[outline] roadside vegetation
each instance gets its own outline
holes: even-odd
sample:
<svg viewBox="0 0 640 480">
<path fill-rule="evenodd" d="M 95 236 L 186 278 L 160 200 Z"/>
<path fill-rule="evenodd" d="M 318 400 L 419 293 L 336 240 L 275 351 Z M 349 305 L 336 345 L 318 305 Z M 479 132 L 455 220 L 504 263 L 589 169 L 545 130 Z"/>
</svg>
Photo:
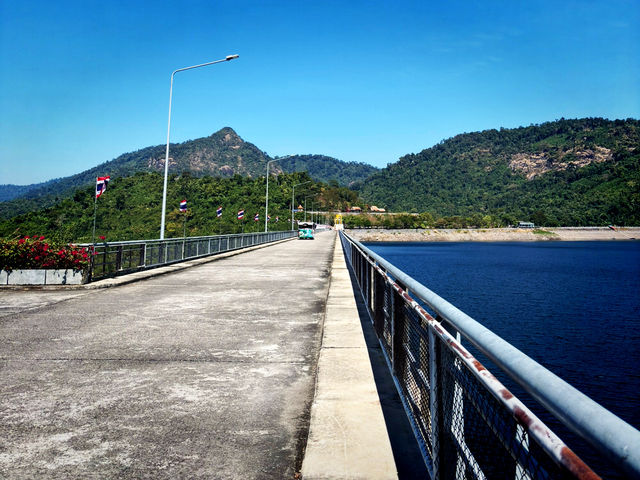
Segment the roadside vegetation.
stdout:
<svg viewBox="0 0 640 480">
<path fill-rule="evenodd" d="M 88 267 L 91 253 L 88 249 L 69 244 L 62 244 L 49 241 L 43 236 L 30 237 L 26 236 L 18 239 L 6 240 L 0 239 L 0 270 L 11 271 L 15 269 L 37 269 L 42 268 L 83 270 Z"/>
<path fill-rule="evenodd" d="M 181 175 L 170 176 L 168 184 L 166 221 L 166 238 L 182 237 L 186 222 L 186 236 L 197 236 L 264 231 L 265 197 L 265 177 L 251 178 L 236 175 L 230 178 L 223 178 L 206 176 L 197 178 L 186 172 Z M 104 237 L 107 241 L 116 241 L 159 238 L 163 177 L 158 173 L 139 173 L 129 177 L 112 177 L 105 193 L 97 200 L 96 239 Z M 25 214 L 0 222 L 0 238 L 13 239 L 43 235 L 57 243 L 89 243 L 92 237 L 94 206 L 94 186 L 77 189 L 70 198 L 58 201 L 54 206 Z M 269 183 L 269 230 L 287 230 L 291 228 L 290 205 L 293 185 L 299 184 L 295 190 L 295 207 L 307 203 L 307 210 L 344 210 L 358 202 L 357 194 L 343 186 L 315 182 L 305 173 L 271 175 Z M 179 202 L 187 199 L 187 213 L 179 212 Z M 237 218 L 239 210 L 245 211 L 243 221 Z M 296 219 L 304 219 L 304 212 L 297 212 Z M 218 218 L 216 210 L 222 206 L 222 216 Z"/>
</svg>

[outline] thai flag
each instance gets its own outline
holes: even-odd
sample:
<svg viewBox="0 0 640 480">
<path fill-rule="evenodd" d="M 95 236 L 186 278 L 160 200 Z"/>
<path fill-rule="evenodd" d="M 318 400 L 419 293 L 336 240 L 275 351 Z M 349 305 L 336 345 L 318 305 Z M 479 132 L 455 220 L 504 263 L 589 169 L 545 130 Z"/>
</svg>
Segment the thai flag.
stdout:
<svg viewBox="0 0 640 480">
<path fill-rule="evenodd" d="M 242 219 L 244 218 L 244 214 L 245 212 L 243 208 L 242 210 L 238 211 L 237 215 L 237 219 Z"/>
<path fill-rule="evenodd" d="M 269 214 L 267 217 L 268 222 L 269 221 L 271 221 L 271 217 Z"/>
<path fill-rule="evenodd" d="M 222 216 L 222 208 L 221 206 L 217 208 L 216 214 L 218 218 Z"/>
<path fill-rule="evenodd" d="M 258 221 L 259 219 L 259 215 L 257 212 L 254 217 L 254 221 Z"/>
<path fill-rule="evenodd" d="M 181 212 L 186 212 L 187 210 L 187 203 L 186 199 L 180 202 L 180 207 L 179 207 Z"/>
<path fill-rule="evenodd" d="M 96 198 L 100 197 L 102 193 L 106 190 L 107 185 L 110 179 L 110 176 L 107 176 L 103 177 L 97 177 L 96 182 L 96 189 L 95 196 Z"/>
<path fill-rule="evenodd" d="M 276 216 L 275 221 L 276 223 L 279 222 L 279 216 Z"/>
</svg>

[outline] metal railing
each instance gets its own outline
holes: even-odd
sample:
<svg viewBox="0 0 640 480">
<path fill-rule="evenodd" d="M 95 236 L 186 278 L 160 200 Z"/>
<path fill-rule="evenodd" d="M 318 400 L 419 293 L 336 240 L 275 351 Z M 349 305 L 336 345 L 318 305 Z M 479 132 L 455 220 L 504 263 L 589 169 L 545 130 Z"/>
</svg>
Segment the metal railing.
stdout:
<svg viewBox="0 0 640 480">
<path fill-rule="evenodd" d="M 342 246 L 362 293 L 375 330 L 421 450 L 431 479 L 471 478 L 480 479 L 599 478 L 559 438 L 474 357 L 461 343 L 462 336 L 533 397 L 545 409 L 571 430 L 592 445 L 614 468 L 622 471 L 626 477 L 640 478 L 640 432 L 596 403 L 449 303 L 358 242 L 341 232 Z"/>
<path fill-rule="evenodd" d="M 95 244 L 95 253 L 92 257 L 89 274 L 89 281 L 165 265 L 182 261 L 272 242 L 296 236 L 297 231 L 276 231 L 269 232 L 199 237 L 176 238 L 161 240 L 144 240 L 102 243 Z M 88 244 L 83 246 L 91 249 L 94 245 Z"/>
</svg>

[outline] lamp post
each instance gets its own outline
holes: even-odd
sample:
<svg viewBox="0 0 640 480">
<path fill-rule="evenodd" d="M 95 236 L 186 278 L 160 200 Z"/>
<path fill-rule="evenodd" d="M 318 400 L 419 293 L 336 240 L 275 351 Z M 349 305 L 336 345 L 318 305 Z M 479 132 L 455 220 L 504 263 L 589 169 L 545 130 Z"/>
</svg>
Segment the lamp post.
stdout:
<svg viewBox="0 0 640 480">
<path fill-rule="evenodd" d="M 172 72 L 171 76 L 170 91 L 169 106 L 166 150 L 164 175 L 163 192 L 161 217 L 160 240 L 164 240 L 165 222 L 166 199 L 167 189 L 168 170 L 169 160 L 169 148 L 170 128 L 172 97 L 172 90 L 174 77 L 177 72 L 198 68 L 228 61 L 238 58 L 240 56 L 236 54 L 234 55 L 228 55 L 223 59 L 178 69 Z"/>
<path fill-rule="evenodd" d="M 268 212 L 269 190 L 269 165 L 273 162 L 286 159 L 291 157 L 295 155 L 289 155 L 282 157 L 271 160 L 267 162 L 266 173 L 266 185 L 265 208 L 265 234 L 268 230 Z"/>
<path fill-rule="evenodd" d="M 305 223 L 307 219 L 307 205 L 306 207 L 307 201 L 306 203 L 307 198 L 312 198 L 318 195 L 318 193 L 315 194 L 306 196 L 304 200 L 304 206 L 305 214 L 304 219 Z"/>
<path fill-rule="evenodd" d="M 293 230 L 294 216 L 294 211 L 295 191 L 295 187 L 298 186 L 309 183 L 311 183 L 311 181 L 308 181 L 300 183 L 294 185 L 293 188 L 292 193 L 291 212 L 292 215 L 291 220 L 291 230 Z"/>
</svg>

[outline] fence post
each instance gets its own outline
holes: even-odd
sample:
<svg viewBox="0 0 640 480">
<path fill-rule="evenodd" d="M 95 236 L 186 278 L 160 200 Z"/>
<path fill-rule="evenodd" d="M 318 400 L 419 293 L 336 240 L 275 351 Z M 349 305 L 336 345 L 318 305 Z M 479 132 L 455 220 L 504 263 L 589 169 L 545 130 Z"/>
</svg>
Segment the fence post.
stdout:
<svg viewBox="0 0 640 480">
<path fill-rule="evenodd" d="M 401 383 L 403 380 L 403 376 L 402 361 L 404 357 L 402 354 L 402 336 L 404 328 L 404 324 L 405 320 L 402 312 L 403 306 L 403 300 L 396 291 L 393 291 L 392 298 L 391 333 L 391 350 L 392 366 L 393 372 L 396 377 Z"/>
<path fill-rule="evenodd" d="M 381 274 L 376 270 L 374 273 L 374 287 L 373 310 L 374 328 L 378 338 L 382 338 L 383 334 L 384 320 L 384 280 Z"/>
<path fill-rule="evenodd" d="M 432 328 L 428 327 L 429 349 L 429 383 L 430 389 L 429 400 L 430 402 L 431 438 L 427 440 L 430 441 L 431 445 L 433 473 L 433 480 L 439 480 L 440 476 L 440 432 L 442 431 L 443 419 L 442 413 L 440 408 L 442 401 L 441 389 L 438 383 L 440 378 L 438 357 L 440 349 L 435 335 Z"/>
<path fill-rule="evenodd" d="M 140 247 L 139 267 L 143 267 L 145 266 L 146 258 L 146 254 L 147 244 L 145 241 Z"/>
<path fill-rule="evenodd" d="M 106 263 L 108 248 L 108 246 L 105 246 L 103 252 L 102 257 L 102 261 L 103 275 L 105 275 L 107 271 L 106 267 L 107 261 Z"/>
<path fill-rule="evenodd" d="M 94 264 L 95 254 L 94 256 L 95 250 L 95 245 L 94 245 L 91 250 L 91 256 L 89 264 L 89 269 L 87 277 L 87 281 L 90 283 L 92 279 Z"/>
<path fill-rule="evenodd" d="M 120 244 L 116 249 L 116 261 L 115 270 L 119 272 L 122 268 L 122 252 L 123 248 Z"/>
<path fill-rule="evenodd" d="M 371 283 L 372 278 L 373 264 L 365 260 L 366 272 L 366 296 L 367 308 L 370 312 L 372 309 L 373 296 L 372 289 L 372 281 Z"/>
</svg>

